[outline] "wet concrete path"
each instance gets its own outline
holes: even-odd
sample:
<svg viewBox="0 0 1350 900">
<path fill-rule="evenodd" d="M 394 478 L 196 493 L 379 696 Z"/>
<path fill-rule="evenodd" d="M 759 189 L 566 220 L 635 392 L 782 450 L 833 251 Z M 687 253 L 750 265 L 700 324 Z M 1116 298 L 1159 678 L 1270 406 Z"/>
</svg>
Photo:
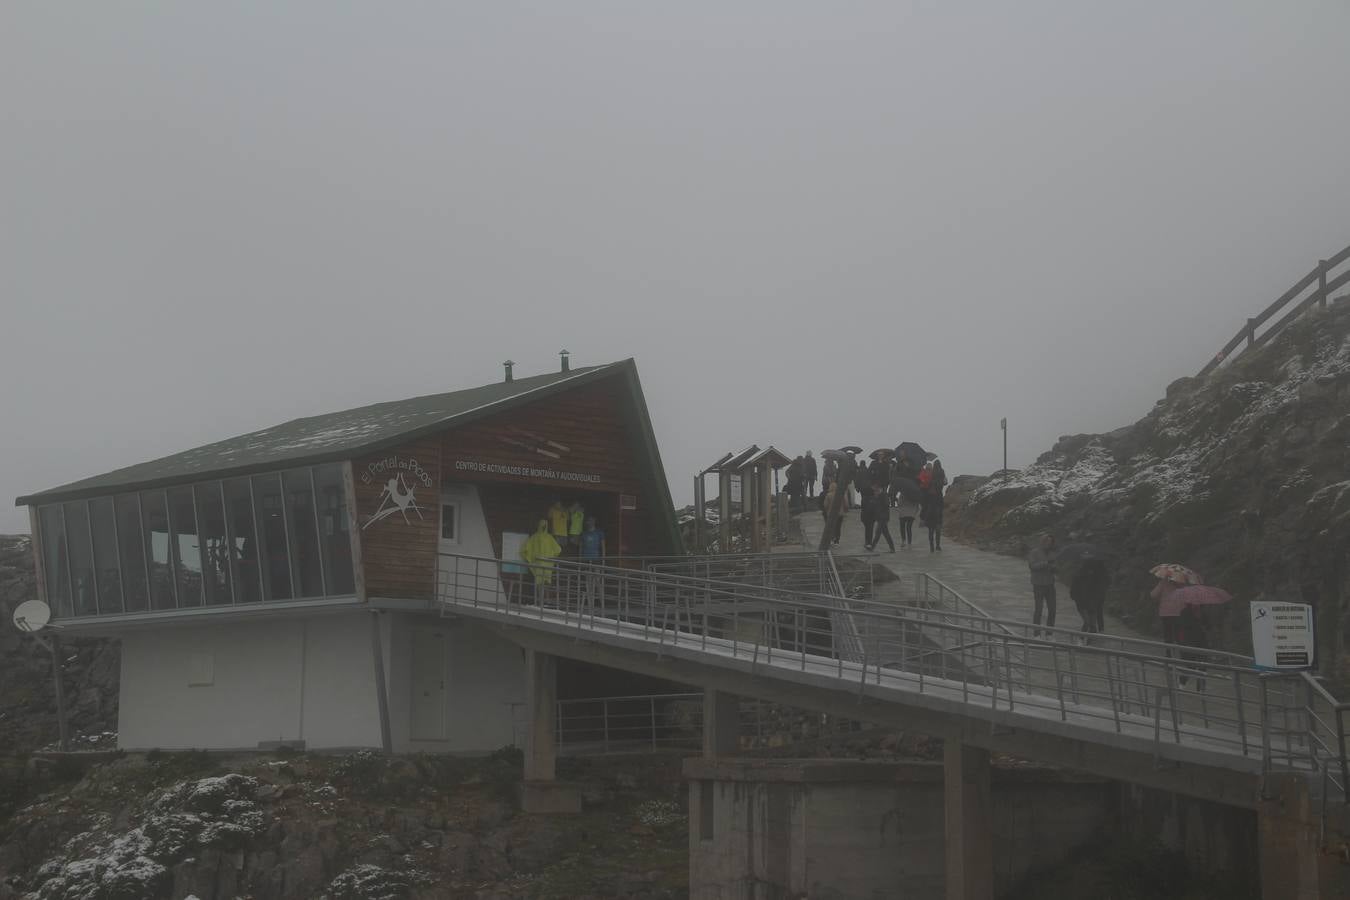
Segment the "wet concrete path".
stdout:
<svg viewBox="0 0 1350 900">
<path fill-rule="evenodd" d="M 915 573 L 927 572 L 948 585 L 994 618 L 1022 622 L 1031 622 L 1033 605 L 1029 571 L 1024 560 L 974 548 L 944 537 L 941 552 L 929 552 L 927 531 L 915 523 L 913 547 L 901 548 L 898 543 L 899 524 L 893 520 L 889 525 L 898 547 L 894 553 L 887 552 L 884 540 L 872 561 L 889 568 L 900 576 L 902 585 L 912 585 Z M 845 515 L 837 552 L 848 555 L 866 555 L 863 526 L 855 509 Z M 1083 624 L 1069 595 L 1068 584 L 1058 585 L 1057 627 L 1076 629 Z M 817 511 L 809 509 L 800 519 L 800 527 L 808 549 L 817 547 L 824 525 L 824 517 Z M 1106 618 L 1106 632 L 1120 636 L 1159 640 L 1154 636 L 1137 631 L 1108 614 Z"/>
</svg>

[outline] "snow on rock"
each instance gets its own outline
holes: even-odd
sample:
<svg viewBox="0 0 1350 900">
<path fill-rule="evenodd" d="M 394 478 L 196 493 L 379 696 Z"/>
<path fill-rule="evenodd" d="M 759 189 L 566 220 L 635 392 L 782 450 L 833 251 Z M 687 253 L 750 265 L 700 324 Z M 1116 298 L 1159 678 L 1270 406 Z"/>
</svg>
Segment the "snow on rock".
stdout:
<svg viewBox="0 0 1350 900">
<path fill-rule="evenodd" d="M 139 816 L 131 817 L 137 826 L 109 837 L 110 817 L 101 814 L 91 829 L 64 843 L 61 857 L 48 861 L 35 872 L 33 890 L 24 896 L 26 900 L 134 900 L 162 895 L 171 879 L 169 867 L 202 848 L 235 849 L 265 831 L 271 819 L 254 801 L 259 783 L 253 777 L 231 774 L 184 782 L 156 796 Z"/>
</svg>

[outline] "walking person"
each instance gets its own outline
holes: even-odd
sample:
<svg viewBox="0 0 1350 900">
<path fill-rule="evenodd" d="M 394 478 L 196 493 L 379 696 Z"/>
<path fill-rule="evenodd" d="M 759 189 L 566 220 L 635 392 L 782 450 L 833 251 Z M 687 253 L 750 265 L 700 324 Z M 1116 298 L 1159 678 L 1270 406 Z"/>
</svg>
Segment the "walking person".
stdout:
<svg viewBox="0 0 1350 900">
<path fill-rule="evenodd" d="M 1104 632 L 1104 601 L 1110 578 L 1104 562 L 1098 559 L 1088 559 L 1080 568 L 1070 584 L 1070 595 L 1076 606 L 1082 619 L 1082 631 L 1090 634 Z"/>
<path fill-rule="evenodd" d="M 864 544 L 866 549 L 870 551 L 873 545 L 873 532 L 876 519 L 876 509 L 873 500 L 873 492 L 871 488 L 864 489 L 860 509 L 860 516 L 864 529 Z"/>
<path fill-rule="evenodd" d="M 931 488 L 941 495 L 945 490 L 948 483 L 948 479 L 942 466 L 939 459 L 932 460 Z"/>
<path fill-rule="evenodd" d="M 942 494 L 930 492 L 925 493 L 923 500 L 921 514 L 928 533 L 930 552 L 942 551 L 941 541 L 945 501 Z"/>
<path fill-rule="evenodd" d="M 895 553 L 895 545 L 889 529 L 889 524 L 891 513 L 890 502 L 887 492 L 881 489 L 873 489 L 871 503 L 873 507 L 874 531 L 874 538 L 870 543 L 869 550 L 874 550 L 884 536 L 891 553 Z"/>
<path fill-rule="evenodd" d="M 853 483 L 859 495 L 859 501 L 861 505 L 865 505 L 870 493 L 871 483 L 870 474 L 866 465 L 862 464 L 855 464 L 853 476 Z"/>
<path fill-rule="evenodd" d="M 809 449 L 803 461 L 803 471 L 806 482 L 809 497 L 814 497 L 817 478 L 817 463 L 812 453 Z"/>
<path fill-rule="evenodd" d="M 1055 539 L 1052 534 L 1047 533 L 1042 536 L 1039 546 L 1032 549 L 1028 557 L 1028 561 L 1034 598 L 1033 626 L 1040 626 L 1044 611 L 1047 626 L 1051 628 L 1055 627 L 1057 601 L 1056 592 L 1056 562 Z M 1038 627 L 1033 631 L 1033 636 L 1039 636 L 1042 630 Z"/>
<path fill-rule="evenodd" d="M 824 518 L 827 531 L 830 527 L 830 512 L 838 492 L 838 482 L 826 479 L 821 496 L 821 511 Z M 831 544 L 839 544 L 842 527 L 842 514 L 839 522 L 832 534 L 827 536 Z"/>
<path fill-rule="evenodd" d="M 912 547 L 913 541 L 913 530 L 915 518 L 919 516 L 921 511 L 920 505 L 917 501 L 907 498 L 901 493 L 897 493 L 895 497 L 895 513 L 900 531 L 899 537 L 902 547 Z"/>
</svg>

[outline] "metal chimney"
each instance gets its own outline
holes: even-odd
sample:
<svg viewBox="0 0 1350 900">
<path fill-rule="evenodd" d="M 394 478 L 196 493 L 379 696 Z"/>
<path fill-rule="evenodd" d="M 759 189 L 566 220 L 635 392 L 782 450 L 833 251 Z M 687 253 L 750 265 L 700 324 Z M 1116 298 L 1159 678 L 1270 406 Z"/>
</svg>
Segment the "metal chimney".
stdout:
<svg viewBox="0 0 1350 900">
<path fill-rule="evenodd" d="M 513 361 L 508 359 L 503 364 L 505 371 L 505 376 L 504 381 L 508 383 L 513 382 L 513 375 L 512 370 L 514 365 Z"/>
<path fill-rule="evenodd" d="M 570 364 L 569 359 L 570 353 L 565 349 L 560 351 L 561 365 L 561 372 L 566 373 L 570 371 Z"/>
</svg>

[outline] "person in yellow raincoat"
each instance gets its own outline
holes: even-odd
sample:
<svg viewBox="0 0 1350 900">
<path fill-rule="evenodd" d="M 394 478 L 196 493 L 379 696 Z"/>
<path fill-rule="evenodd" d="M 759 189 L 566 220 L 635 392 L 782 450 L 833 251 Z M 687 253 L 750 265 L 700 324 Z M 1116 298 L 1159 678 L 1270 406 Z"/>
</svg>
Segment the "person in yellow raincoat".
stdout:
<svg viewBox="0 0 1350 900">
<path fill-rule="evenodd" d="M 549 524 L 547 520 L 540 520 L 536 531 L 526 540 L 521 549 L 521 557 L 529 566 L 537 587 L 551 584 L 553 575 L 554 561 L 561 553 L 561 547 L 549 531 Z"/>
</svg>

